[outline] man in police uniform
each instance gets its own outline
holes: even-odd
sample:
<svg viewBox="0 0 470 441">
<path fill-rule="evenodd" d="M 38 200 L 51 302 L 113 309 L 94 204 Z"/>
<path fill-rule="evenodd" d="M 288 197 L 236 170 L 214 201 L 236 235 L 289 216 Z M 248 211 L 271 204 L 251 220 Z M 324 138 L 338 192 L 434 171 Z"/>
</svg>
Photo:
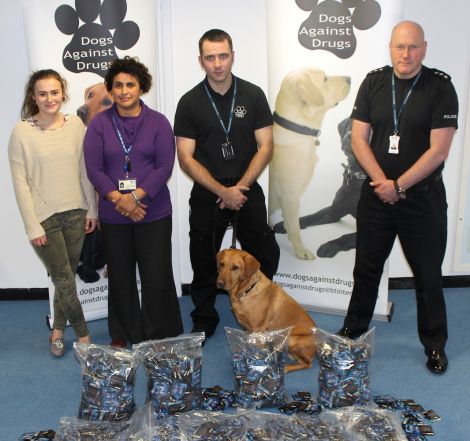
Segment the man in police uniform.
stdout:
<svg viewBox="0 0 470 441">
<path fill-rule="evenodd" d="M 227 225 L 231 222 L 242 248 L 254 256 L 261 264 L 261 270 L 271 279 L 278 268 L 279 250 L 272 228 L 268 227 L 264 193 L 256 180 L 271 159 L 273 150 L 272 127 L 272 115 L 264 93 L 260 88 L 232 75 L 234 56 L 231 37 L 223 30 L 213 29 L 204 34 L 199 41 L 199 61 L 206 74 L 205 79 L 184 95 L 180 100 L 177 107 L 174 126 L 178 157 L 181 167 L 194 181 L 189 202 L 190 206 L 190 255 L 193 272 L 191 295 L 195 308 L 191 314 L 193 321 L 193 332 L 205 331 L 207 338 L 213 334 L 220 319 L 215 308 L 217 270 L 215 256 L 220 247 Z"/>
<path fill-rule="evenodd" d="M 446 306 L 443 293 L 441 267 L 445 252 L 447 233 L 447 207 L 445 190 L 441 175 L 457 125 L 458 103 L 456 93 L 448 75 L 435 69 L 429 69 L 421 64 L 427 50 L 423 30 L 419 24 L 405 20 L 394 27 L 390 43 L 392 67 L 386 66 L 369 73 L 360 87 L 353 110 L 352 141 L 353 153 L 368 176 L 363 186 L 357 212 L 357 243 L 353 291 L 344 325 L 338 334 L 354 338 L 366 331 L 372 318 L 384 263 L 389 255 L 397 234 L 414 277 L 416 291 L 419 338 L 425 349 L 428 369 L 435 374 L 445 373 L 448 363 L 444 349 L 447 338 Z"/>
</svg>

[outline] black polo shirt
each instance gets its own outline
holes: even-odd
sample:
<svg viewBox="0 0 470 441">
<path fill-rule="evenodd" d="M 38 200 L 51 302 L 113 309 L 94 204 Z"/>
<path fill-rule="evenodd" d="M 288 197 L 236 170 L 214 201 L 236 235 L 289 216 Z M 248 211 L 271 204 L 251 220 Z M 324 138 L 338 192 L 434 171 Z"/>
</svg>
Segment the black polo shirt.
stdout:
<svg viewBox="0 0 470 441">
<path fill-rule="evenodd" d="M 237 77 L 237 94 L 235 100 L 232 125 L 229 135 L 235 154 L 235 158 L 229 161 L 225 161 L 222 154 L 221 144 L 225 142 L 226 136 L 204 88 L 204 83 L 210 92 L 226 127 L 228 126 L 229 116 L 235 82 L 234 75 L 231 87 L 223 96 L 212 89 L 206 79 L 181 97 L 177 107 L 174 124 L 174 135 L 194 139 L 196 143 L 194 158 L 209 170 L 212 176 L 217 179 L 237 179 L 243 175 L 251 160 L 258 150 L 254 132 L 259 129 L 273 124 L 272 113 L 270 109 L 264 92 L 257 86 Z"/>
<path fill-rule="evenodd" d="M 360 87 L 351 117 L 358 120 L 371 124 L 372 134 L 370 145 L 381 168 L 389 179 L 396 179 L 412 166 L 430 147 L 430 133 L 432 129 L 450 127 L 457 128 L 458 102 L 456 93 L 449 76 L 441 71 L 423 66 L 418 80 L 401 114 L 399 121 L 399 154 L 389 154 L 389 138 L 393 133 L 392 76 L 393 70 L 389 65 L 369 73 L 364 80 Z M 396 103 L 397 113 L 414 79 L 399 79 L 395 76 Z M 445 164 L 441 164 L 433 173 L 434 176 L 442 171 Z"/>
</svg>

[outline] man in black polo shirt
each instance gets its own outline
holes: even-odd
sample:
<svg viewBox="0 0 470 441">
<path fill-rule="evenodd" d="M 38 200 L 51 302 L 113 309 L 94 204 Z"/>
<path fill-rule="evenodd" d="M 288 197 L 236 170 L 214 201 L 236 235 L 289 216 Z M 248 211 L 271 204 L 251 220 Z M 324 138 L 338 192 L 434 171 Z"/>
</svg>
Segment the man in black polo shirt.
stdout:
<svg viewBox="0 0 470 441">
<path fill-rule="evenodd" d="M 416 291 L 419 338 L 425 349 L 428 369 L 437 375 L 446 371 L 448 363 L 444 349 L 447 338 L 446 308 L 443 292 L 441 268 L 445 252 L 447 235 L 447 207 L 445 190 L 441 175 L 457 125 L 458 102 L 456 93 L 448 75 L 436 69 L 430 69 L 422 65 L 427 48 L 423 30 L 419 24 L 405 20 L 394 27 L 390 43 L 392 67 L 386 66 L 369 73 L 360 87 L 352 114 L 352 145 L 354 154 L 368 177 L 363 185 L 357 212 L 357 241 L 353 291 L 344 325 L 338 334 L 354 338 L 366 331 L 373 315 L 383 266 L 391 251 L 394 241 L 397 235 L 414 276 Z"/>
<path fill-rule="evenodd" d="M 256 180 L 272 157 L 273 146 L 272 131 L 272 115 L 264 93 L 260 88 L 233 75 L 231 71 L 234 59 L 234 54 L 231 37 L 223 30 L 213 29 L 204 34 L 199 41 L 199 61 L 206 74 L 205 79 L 184 95 L 180 100 L 177 107 L 174 126 L 178 157 L 181 167 L 194 181 L 189 202 L 190 206 L 190 255 L 193 272 L 191 291 L 194 308 L 191 314 L 193 322 L 193 332 L 205 331 L 207 338 L 213 334 L 219 321 L 219 316 L 215 308 L 217 270 L 215 256 L 220 247 L 227 226 L 231 223 L 242 248 L 254 256 L 261 264 L 261 269 L 270 279 L 276 273 L 279 260 L 279 250 L 272 228 L 268 226 L 265 199 L 262 189 Z"/>
</svg>

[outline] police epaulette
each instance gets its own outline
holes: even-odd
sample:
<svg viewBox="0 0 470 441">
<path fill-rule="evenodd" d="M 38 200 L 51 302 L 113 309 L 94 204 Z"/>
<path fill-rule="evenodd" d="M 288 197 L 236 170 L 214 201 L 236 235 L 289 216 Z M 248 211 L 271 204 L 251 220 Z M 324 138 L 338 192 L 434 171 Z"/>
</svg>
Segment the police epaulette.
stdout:
<svg viewBox="0 0 470 441">
<path fill-rule="evenodd" d="M 369 71 L 367 75 L 371 75 L 385 72 L 391 69 L 391 66 L 387 65 L 384 66 L 370 71 Z"/>
<path fill-rule="evenodd" d="M 440 70 L 433 68 L 431 68 L 432 73 L 437 77 L 440 78 L 447 80 L 451 80 L 451 76 L 444 72 Z"/>
</svg>

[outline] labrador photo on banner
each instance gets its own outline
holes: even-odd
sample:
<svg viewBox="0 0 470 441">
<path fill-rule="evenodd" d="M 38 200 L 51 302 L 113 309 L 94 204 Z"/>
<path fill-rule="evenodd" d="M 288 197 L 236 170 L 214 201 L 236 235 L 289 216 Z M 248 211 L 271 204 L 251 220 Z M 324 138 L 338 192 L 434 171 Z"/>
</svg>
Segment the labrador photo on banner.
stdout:
<svg viewBox="0 0 470 441">
<path fill-rule="evenodd" d="M 113 102 L 104 85 L 103 80 L 109 65 L 113 60 L 127 55 L 139 58 L 154 73 L 157 69 L 157 2 L 153 0 L 128 1 L 122 0 L 23 0 L 23 11 L 26 33 L 27 50 L 30 71 L 49 68 L 58 71 L 68 82 L 70 99 L 64 107 L 64 112 L 77 114 L 85 124 L 97 113 L 110 107 Z M 78 295 L 87 321 L 107 317 L 107 304 L 108 288 L 106 276 L 105 261 L 102 251 L 100 234 L 98 230 L 86 238 L 76 278 Z M 49 278 L 50 317 L 49 323 L 53 323 L 53 298 L 54 288 Z M 156 109 L 157 98 L 156 94 L 144 96 L 146 104 Z"/>
<path fill-rule="evenodd" d="M 356 161 L 351 149 L 351 123 L 350 116 L 358 89 L 367 72 L 390 63 L 388 45 L 392 28 L 402 17 L 402 1 L 270 0 L 267 4 L 268 28 L 269 96 L 274 118 L 274 155 L 269 167 L 269 214 L 281 251 L 281 259 L 275 281 L 286 289 L 305 307 L 326 312 L 345 314 L 352 290 L 356 237 L 355 215 L 360 189 L 366 176 Z M 384 268 L 374 317 L 384 319 L 391 316 L 391 305 L 388 301 L 388 269 Z"/>
</svg>

